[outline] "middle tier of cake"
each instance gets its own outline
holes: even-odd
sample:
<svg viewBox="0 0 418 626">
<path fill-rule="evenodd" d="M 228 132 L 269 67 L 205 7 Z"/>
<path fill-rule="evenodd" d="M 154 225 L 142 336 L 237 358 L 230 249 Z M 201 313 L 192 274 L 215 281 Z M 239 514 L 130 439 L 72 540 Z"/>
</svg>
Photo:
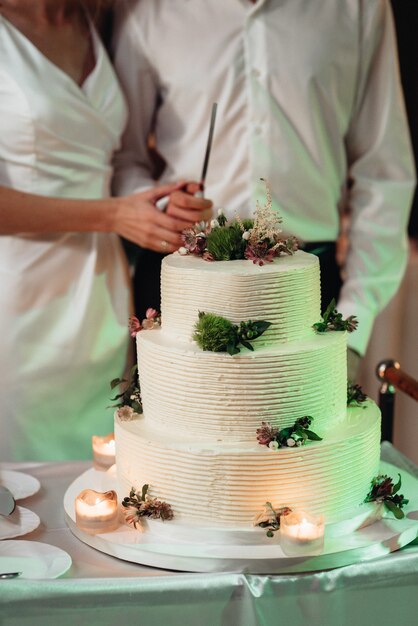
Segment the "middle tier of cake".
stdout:
<svg viewBox="0 0 418 626">
<path fill-rule="evenodd" d="M 299 418 L 310 415 L 313 419 L 312 429 L 322 437 L 345 417 L 347 396 L 346 379 L 346 332 L 337 332 L 314 335 L 304 341 L 258 348 L 253 352 L 244 348 L 236 355 L 203 351 L 195 344 L 178 342 L 161 329 L 138 332 L 138 364 L 145 418 L 148 423 L 167 429 L 167 433 L 186 433 L 201 440 L 216 441 L 232 438 L 237 441 L 253 442 L 261 422 L 266 421 L 279 428 L 290 426 Z"/>
</svg>

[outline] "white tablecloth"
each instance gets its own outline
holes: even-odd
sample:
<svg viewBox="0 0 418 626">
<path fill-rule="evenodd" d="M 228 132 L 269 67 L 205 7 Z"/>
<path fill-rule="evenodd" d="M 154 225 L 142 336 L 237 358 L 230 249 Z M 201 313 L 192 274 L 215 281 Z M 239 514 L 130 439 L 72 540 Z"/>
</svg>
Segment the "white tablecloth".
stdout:
<svg viewBox="0 0 418 626">
<path fill-rule="evenodd" d="M 26 471 L 39 479 L 42 486 L 39 493 L 21 502 L 40 516 L 42 523 L 37 530 L 22 538 L 49 543 L 65 550 L 72 556 L 72 568 L 61 579 L 38 581 L 17 579 L 0 581 L 0 626 L 72 626 L 76 624 L 110 626 L 160 626 L 165 623 L 171 626 L 254 626 L 258 625 L 315 626 L 381 626 L 397 624 L 408 626 L 416 623 L 418 612 L 418 540 L 401 550 L 380 559 L 337 569 L 309 574 L 267 576 L 231 573 L 211 574 L 190 574 L 159 570 L 122 561 L 96 551 L 74 537 L 65 524 L 62 500 L 67 487 L 75 478 L 89 467 L 89 462 L 2 465 L 7 469 Z M 383 444 L 382 458 L 418 476 L 418 469 L 389 444 Z"/>
</svg>

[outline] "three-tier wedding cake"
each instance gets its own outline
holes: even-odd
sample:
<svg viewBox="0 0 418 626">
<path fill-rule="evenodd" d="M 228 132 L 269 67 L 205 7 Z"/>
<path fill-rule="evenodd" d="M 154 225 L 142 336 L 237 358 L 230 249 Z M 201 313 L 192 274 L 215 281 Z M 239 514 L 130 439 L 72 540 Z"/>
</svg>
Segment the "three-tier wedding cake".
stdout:
<svg viewBox="0 0 418 626">
<path fill-rule="evenodd" d="M 379 473 L 380 435 L 380 412 L 372 401 L 347 407 L 346 331 L 315 332 L 314 324 L 320 320 L 320 279 L 318 258 L 301 250 L 260 265 L 247 259 L 209 262 L 200 256 L 175 254 L 165 257 L 162 266 L 161 327 L 139 332 L 137 336 L 138 367 L 144 413 L 128 420 L 116 414 L 115 429 L 117 473 L 123 493 L 149 484 L 149 494 L 170 503 L 177 523 L 189 528 L 247 529 L 260 534 L 262 529 L 252 527 L 254 518 L 267 501 L 277 508 L 285 506 L 324 516 L 327 524 L 355 516 L 369 491 L 372 479 Z M 202 350 L 193 339 L 197 320 L 202 312 L 220 315 L 237 325 L 243 320 L 267 320 L 271 326 L 252 343 L 253 351 L 243 346 L 237 354 Z M 290 426 L 307 415 L 319 440 L 293 441 L 282 447 L 263 445 L 257 434 L 263 425 L 277 432 Z"/>
</svg>

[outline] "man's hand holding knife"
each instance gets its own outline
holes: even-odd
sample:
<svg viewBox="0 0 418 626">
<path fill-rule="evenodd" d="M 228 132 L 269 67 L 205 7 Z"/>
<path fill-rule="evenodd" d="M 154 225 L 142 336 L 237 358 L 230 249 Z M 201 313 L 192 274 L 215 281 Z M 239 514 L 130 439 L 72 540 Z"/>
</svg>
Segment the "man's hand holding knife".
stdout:
<svg viewBox="0 0 418 626">
<path fill-rule="evenodd" d="M 168 195 L 161 198 L 156 202 L 157 208 L 168 216 L 184 222 L 184 227 L 182 227 L 180 232 L 198 222 L 210 220 L 212 213 L 212 202 L 204 197 L 204 187 L 209 161 L 215 125 L 217 106 L 217 102 L 212 105 L 211 117 L 209 130 L 200 183 L 190 182 L 179 183 L 178 187 Z M 161 242 L 161 251 L 172 251 L 173 244 L 163 240 Z M 179 247 L 182 243 L 179 237 Z"/>
</svg>

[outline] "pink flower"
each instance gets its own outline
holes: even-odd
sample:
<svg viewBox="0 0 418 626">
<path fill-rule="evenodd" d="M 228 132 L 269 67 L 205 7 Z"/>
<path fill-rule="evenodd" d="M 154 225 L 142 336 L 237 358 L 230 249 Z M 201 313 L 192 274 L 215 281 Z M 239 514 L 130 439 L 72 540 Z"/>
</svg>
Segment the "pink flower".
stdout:
<svg viewBox="0 0 418 626">
<path fill-rule="evenodd" d="M 159 314 L 157 310 L 153 308 L 148 308 L 146 311 L 146 319 L 154 319 L 159 316 Z"/>
<path fill-rule="evenodd" d="M 278 429 L 272 426 L 270 423 L 263 421 L 260 428 L 258 428 L 256 432 L 258 441 L 260 445 L 265 445 L 269 446 L 270 442 L 274 441 L 278 433 Z"/>
<path fill-rule="evenodd" d="M 137 334 L 142 328 L 141 324 L 138 318 L 132 315 L 129 319 L 129 331 L 132 338 L 135 338 Z"/>
</svg>

